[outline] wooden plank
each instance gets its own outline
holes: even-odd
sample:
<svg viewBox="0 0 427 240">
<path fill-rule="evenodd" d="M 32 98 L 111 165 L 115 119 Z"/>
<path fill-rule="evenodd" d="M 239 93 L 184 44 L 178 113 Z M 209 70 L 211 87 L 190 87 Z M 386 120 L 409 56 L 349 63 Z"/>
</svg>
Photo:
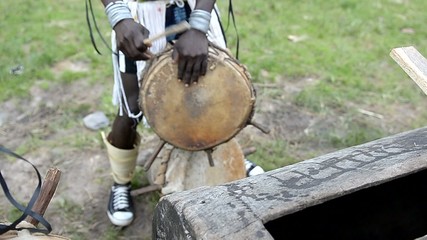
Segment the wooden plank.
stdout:
<svg viewBox="0 0 427 240">
<path fill-rule="evenodd" d="M 404 47 L 396 48 L 392 49 L 390 55 L 399 65 L 409 76 L 421 89 L 427 95 L 427 60 L 419 53 L 415 47 L 410 46 L 408 47 Z"/>
<path fill-rule="evenodd" d="M 60 179 L 61 173 L 60 169 L 54 168 L 50 168 L 47 173 L 41 188 L 39 196 L 36 201 L 32 209 L 35 212 L 43 216 L 55 192 Z M 35 226 L 37 226 L 38 222 L 37 220 L 29 216 L 25 220 Z"/>
<path fill-rule="evenodd" d="M 202 187 L 165 196 L 157 205 L 153 219 L 153 235 L 155 239 L 273 239 L 264 224 L 310 207 L 368 188 L 372 187 L 427 169 L 427 127 L 395 135 L 357 146 L 352 147 L 304 161 L 255 176 L 215 187 Z"/>
</svg>

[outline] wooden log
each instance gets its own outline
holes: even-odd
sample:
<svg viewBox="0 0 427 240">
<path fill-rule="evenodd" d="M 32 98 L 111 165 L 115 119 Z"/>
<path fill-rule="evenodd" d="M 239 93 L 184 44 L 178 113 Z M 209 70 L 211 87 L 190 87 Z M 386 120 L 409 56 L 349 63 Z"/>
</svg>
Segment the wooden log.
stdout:
<svg viewBox="0 0 427 240">
<path fill-rule="evenodd" d="M 155 209 L 153 220 L 153 239 L 313 239 L 398 239 L 396 233 L 400 231 L 425 229 L 427 209 L 424 203 L 427 199 L 427 187 L 424 181 L 417 180 L 427 179 L 427 128 L 425 127 L 345 149 L 271 171 L 258 175 L 215 187 L 203 187 L 176 193 L 162 197 Z M 365 201 L 369 209 L 357 208 L 356 214 L 363 213 L 364 218 L 360 219 L 350 214 L 362 198 L 358 197 L 349 204 L 339 204 L 342 210 L 333 212 L 334 206 L 330 205 L 323 214 L 304 215 L 294 227 L 289 227 L 290 220 L 284 225 L 282 220 L 294 216 L 299 212 L 312 209 L 340 199 L 351 199 L 361 192 L 373 189 L 370 193 L 396 180 L 408 178 L 413 175 L 419 176 L 413 181 L 406 181 L 412 183 L 392 190 L 384 194 L 367 194 Z M 381 221 L 394 220 L 383 224 L 387 229 L 379 230 L 383 237 L 366 237 L 361 231 L 373 233 L 373 228 L 379 226 Z M 414 213 L 419 215 L 402 217 L 395 212 L 403 213 Z M 398 189 L 410 190 L 412 194 L 399 194 Z M 330 235 L 321 235 L 322 228 L 328 228 Z M 377 201 L 377 197 L 382 198 L 374 208 L 370 207 L 371 203 Z M 406 220 L 410 222 L 400 226 L 392 225 Z M 381 214 L 375 215 L 376 207 L 382 208 Z M 296 232 L 297 236 L 287 236 L 288 231 Z M 272 229 L 276 229 L 281 236 L 274 236 Z M 422 204 L 414 206 L 410 203 L 417 200 Z M 301 236 L 311 234 L 316 237 L 306 238 Z M 331 235 L 339 231 L 342 236 Z M 416 239 L 414 236 L 399 239 Z M 276 227 L 268 228 L 272 222 Z M 402 211 L 408 208 L 412 208 L 412 211 Z M 402 200 L 403 204 L 394 200 Z"/>
<path fill-rule="evenodd" d="M 409 76 L 421 89 L 427 95 L 427 60 L 412 46 L 407 47 L 403 47 L 397 48 L 392 49 L 390 55 L 399 65 Z"/>
<path fill-rule="evenodd" d="M 55 192 L 60 179 L 61 173 L 60 169 L 54 168 L 50 168 L 48 171 L 42 184 L 39 196 L 36 201 L 32 209 L 35 212 L 43 216 Z M 26 217 L 26 221 L 34 225 L 35 226 L 37 226 L 39 222 L 35 219 L 30 216 Z"/>
</svg>

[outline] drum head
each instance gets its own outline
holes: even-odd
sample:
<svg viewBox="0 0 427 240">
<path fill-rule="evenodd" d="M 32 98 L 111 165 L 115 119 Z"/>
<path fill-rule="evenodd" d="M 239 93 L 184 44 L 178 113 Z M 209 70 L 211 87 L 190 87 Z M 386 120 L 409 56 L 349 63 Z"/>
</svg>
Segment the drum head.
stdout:
<svg viewBox="0 0 427 240">
<path fill-rule="evenodd" d="M 250 119 L 255 101 L 255 94 L 245 68 L 228 56 L 224 50 L 209 48 L 208 73 L 199 79 L 198 83 L 187 87 L 177 79 L 177 65 L 172 63 L 171 57 L 172 49 L 165 52 L 156 59 L 145 73 L 140 94 L 141 108 L 149 124 L 161 139 L 179 148 L 192 151 L 208 149 L 229 140 L 245 127 Z"/>
</svg>

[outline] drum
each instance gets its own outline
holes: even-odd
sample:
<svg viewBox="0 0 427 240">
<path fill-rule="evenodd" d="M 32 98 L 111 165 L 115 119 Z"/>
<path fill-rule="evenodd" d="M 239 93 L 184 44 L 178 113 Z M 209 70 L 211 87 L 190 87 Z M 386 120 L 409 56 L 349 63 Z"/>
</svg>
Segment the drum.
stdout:
<svg viewBox="0 0 427 240">
<path fill-rule="evenodd" d="M 159 137 L 166 142 L 180 149 L 191 151 L 197 151 L 210 149 L 229 140 L 250 123 L 253 114 L 256 96 L 251 82 L 251 78 L 245 66 L 232 57 L 227 50 L 211 45 L 209 49 L 207 74 L 199 79 L 198 83 L 187 87 L 177 79 L 177 65 L 173 63 L 171 56 L 173 48 L 169 48 L 157 56 L 149 63 L 143 75 L 143 81 L 140 90 L 140 107 L 150 126 Z"/>
<path fill-rule="evenodd" d="M 213 186 L 244 178 L 246 174 L 244 162 L 244 155 L 238 142 L 234 138 L 214 148 L 212 156 L 215 160 L 215 167 L 210 167 L 207 160 L 207 155 L 202 151 L 188 151 L 176 148 L 169 144 L 165 146 L 159 154 L 158 158 L 147 172 L 147 178 L 152 185 L 160 186 L 161 193 L 165 195 L 195 188 L 203 186 Z"/>
</svg>

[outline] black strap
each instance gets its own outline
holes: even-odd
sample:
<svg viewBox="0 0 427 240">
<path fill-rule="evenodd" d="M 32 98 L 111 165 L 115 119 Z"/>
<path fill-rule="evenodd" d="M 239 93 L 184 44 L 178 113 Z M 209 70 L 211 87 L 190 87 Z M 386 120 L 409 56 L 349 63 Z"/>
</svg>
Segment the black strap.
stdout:
<svg viewBox="0 0 427 240">
<path fill-rule="evenodd" d="M 31 165 L 35 170 L 37 174 L 38 180 L 38 184 L 27 206 L 25 207 L 17 202 L 10 193 L 9 189 L 0 171 L 0 184 L 8 200 L 18 209 L 22 212 L 22 215 L 11 224 L 10 225 L 0 224 L 0 235 L 8 231 L 13 230 L 18 230 L 27 229 L 31 232 L 39 232 L 43 233 L 48 234 L 52 231 L 52 227 L 40 214 L 36 213 L 31 210 L 38 197 L 40 193 L 41 186 L 42 180 L 40 174 L 38 170 L 32 163 L 20 156 L 10 150 L 0 146 L 0 152 L 2 152 L 31 164 Z M 28 215 L 35 219 L 47 229 L 29 228 L 16 228 L 17 225 L 24 220 Z"/>
<path fill-rule="evenodd" d="M 230 15 L 231 17 L 233 22 L 234 28 L 236 35 L 236 59 L 239 59 L 239 49 L 240 41 L 238 32 L 235 19 L 233 7 L 232 2 L 232 0 L 229 0 L 228 18 L 227 29 L 227 31 L 229 26 L 230 20 Z"/>
<path fill-rule="evenodd" d="M 88 26 L 90 39 L 91 39 L 92 44 L 96 51 L 99 55 L 102 55 L 97 46 L 95 40 L 93 33 L 91 21 L 91 19 L 92 17 L 93 24 L 98 34 L 98 35 L 104 44 L 111 52 L 115 54 L 107 42 L 102 35 L 100 31 L 94 14 L 91 0 L 86 0 L 85 3 L 86 15 L 86 19 Z"/>
<path fill-rule="evenodd" d="M 85 1 L 86 17 L 86 21 L 88 25 L 89 33 L 90 38 L 93 46 L 98 54 L 101 55 L 102 55 L 98 49 L 96 43 L 94 39 L 92 28 L 90 20 L 89 13 L 88 0 Z"/>
</svg>

